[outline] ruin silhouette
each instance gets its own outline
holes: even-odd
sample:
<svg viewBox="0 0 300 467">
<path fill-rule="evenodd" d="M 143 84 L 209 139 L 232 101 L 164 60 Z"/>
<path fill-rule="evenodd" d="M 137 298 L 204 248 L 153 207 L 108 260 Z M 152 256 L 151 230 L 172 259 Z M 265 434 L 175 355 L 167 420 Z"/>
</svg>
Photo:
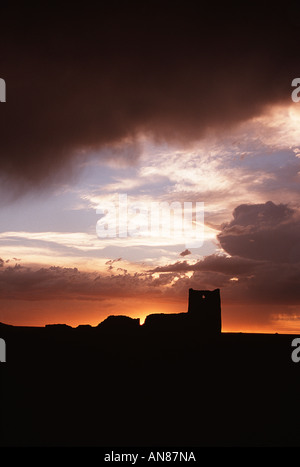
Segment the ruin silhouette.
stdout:
<svg viewBox="0 0 300 467">
<path fill-rule="evenodd" d="M 149 314 L 142 326 L 139 320 L 122 315 L 110 316 L 96 326 L 80 325 L 76 328 L 63 324 L 48 325 L 44 327 L 25 327 L 0 324 L 0 337 L 6 342 L 6 363 L 0 363 L 1 391 L 0 446 L 173 446 L 300 446 L 300 407 L 297 403 L 299 395 L 299 364 L 292 363 L 291 344 L 296 335 L 229 333 L 222 331 L 220 290 L 199 290 L 189 289 L 187 311 L 176 314 Z"/>
<path fill-rule="evenodd" d="M 147 316 L 144 323 L 145 328 L 152 329 L 160 332 L 166 332 L 170 331 L 199 333 L 199 336 L 204 335 L 209 336 L 221 333 L 221 308 L 220 289 L 216 289 L 212 291 L 206 290 L 196 290 L 189 288 L 188 309 L 187 313 L 166 314 L 162 313 L 158 314 L 154 313 Z"/>
<path fill-rule="evenodd" d="M 188 313 L 193 323 L 197 323 L 198 327 L 206 331 L 220 333 L 221 331 L 221 306 L 220 289 L 216 289 L 212 291 L 206 290 L 195 290 L 191 288 L 189 290 L 189 296 Z"/>
<path fill-rule="evenodd" d="M 81 331 L 85 330 L 87 333 L 90 329 L 95 329 L 103 334 L 119 334 L 136 333 L 142 330 L 146 332 L 153 332 L 166 338 L 172 334 L 185 333 L 195 334 L 199 337 L 211 337 L 221 333 L 221 308 L 220 289 L 216 289 L 212 291 L 206 290 L 195 290 L 191 288 L 189 290 L 187 312 L 175 313 L 155 313 L 147 315 L 142 326 L 139 318 L 133 318 L 123 315 L 110 315 L 94 328 L 89 325 L 79 325 L 76 329 Z M 72 327 L 65 324 L 48 324 L 44 327 L 50 332 L 53 332 L 58 335 L 64 335 L 64 333 L 73 329 Z"/>
</svg>

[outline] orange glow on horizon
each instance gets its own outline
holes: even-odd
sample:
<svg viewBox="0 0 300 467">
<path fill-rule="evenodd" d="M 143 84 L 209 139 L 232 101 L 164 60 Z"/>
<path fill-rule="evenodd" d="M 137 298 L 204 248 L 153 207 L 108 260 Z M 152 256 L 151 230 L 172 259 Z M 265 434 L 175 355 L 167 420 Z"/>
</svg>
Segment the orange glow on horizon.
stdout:
<svg viewBox="0 0 300 467">
<path fill-rule="evenodd" d="M 145 297 L 141 298 L 130 297 L 125 299 L 119 298 L 101 301 L 81 300 L 66 300 L 30 301 L 20 300 L 16 301 L 2 300 L 0 304 L 0 322 L 17 326 L 44 326 L 48 324 L 66 324 L 72 327 L 76 327 L 81 324 L 88 324 L 94 327 L 111 315 L 124 315 L 134 318 L 139 318 L 142 326 L 147 315 L 154 313 L 176 313 L 187 312 L 187 300 L 170 302 L 151 298 L 147 301 Z M 229 304 L 225 302 L 222 306 L 222 332 L 227 333 L 268 333 L 291 334 L 300 334 L 300 319 L 294 316 L 280 314 L 280 307 L 275 308 L 269 319 L 263 318 L 260 308 L 250 305 Z"/>
</svg>

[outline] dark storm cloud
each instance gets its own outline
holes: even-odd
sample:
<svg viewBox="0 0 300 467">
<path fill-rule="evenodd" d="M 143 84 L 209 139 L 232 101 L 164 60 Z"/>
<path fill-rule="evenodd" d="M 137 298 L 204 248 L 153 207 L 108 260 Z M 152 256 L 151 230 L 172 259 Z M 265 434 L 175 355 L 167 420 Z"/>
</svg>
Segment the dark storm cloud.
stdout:
<svg viewBox="0 0 300 467">
<path fill-rule="evenodd" d="M 72 162 L 85 157 L 85 153 L 103 148 L 102 157 L 107 158 L 113 157 L 108 148 L 124 141 L 132 145 L 133 151 L 125 151 L 126 163 L 134 163 L 139 151 L 134 149 L 134 141 L 140 132 L 150 133 L 154 138 L 184 142 L 199 138 L 209 129 L 223 129 L 259 113 L 265 105 L 289 101 L 291 92 L 291 82 L 299 70 L 298 33 L 294 20 L 296 6 L 286 3 L 284 8 L 263 3 L 237 6 L 227 2 L 222 6 L 213 4 L 210 10 L 195 2 L 110 2 L 98 2 L 98 8 L 86 3 L 77 7 L 51 6 L 32 7 L 26 3 L 21 7 L 1 5 L 1 30 L 0 34 L 1 54 L 0 73 L 7 83 L 7 102 L 0 106 L 0 174 L 21 188 L 29 185 L 42 187 L 46 180 L 59 174 L 71 176 Z"/>
<path fill-rule="evenodd" d="M 239 256 L 246 258 L 257 260 L 267 260 L 275 262 L 285 262 L 292 263 L 300 261 L 300 246 L 299 242 L 300 234 L 300 216 L 298 211 L 289 207 L 284 204 L 276 205 L 270 201 L 264 204 L 248 205 L 241 205 L 236 208 L 233 213 L 233 220 L 223 226 L 221 233 L 217 236 L 223 249 L 232 256 Z"/>
</svg>

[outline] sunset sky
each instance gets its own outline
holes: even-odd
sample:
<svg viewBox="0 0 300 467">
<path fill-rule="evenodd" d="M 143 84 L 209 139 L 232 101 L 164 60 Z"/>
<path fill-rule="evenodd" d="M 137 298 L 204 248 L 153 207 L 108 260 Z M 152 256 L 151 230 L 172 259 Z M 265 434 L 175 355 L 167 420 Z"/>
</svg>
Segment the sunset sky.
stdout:
<svg viewBox="0 0 300 467">
<path fill-rule="evenodd" d="M 247 10 L 229 3 L 221 8 L 194 8 L 195 2 L 141 2 L 140 6 L 111 1 L 96 8 L 64 9 L 23 7 L 16 11 L 5 6 L 0 35 L 0 77 L 6 81 L 7 101 L 0 104 L 0 259 L 0 322 L 17 325 L 41 325 L 56 323 L 96 325 L 110 314 L 122 314 L 143 319 L 150 313 L 187 311 L 188 289 L 221 289 L 223 331 L 300 332 L 300 104 L 291 99 L 293 78 L 300 77 L 298 18 L 300 12 L 296 2 L 286 2 L 284 9 L 263 2 Z M 186 245 L 186 236 L 177 232 L 170 236 L 146 234 L 99 238 L 95 227 L 101 216 L 96 209 L 108 202 L 118 204 L 119 195 L 125 195 L 132 205 L 168 202 L 204 203 L 204 237 L 202 246 Z M 138 225 L 145 228 L 140 216 Z"/>
</svg>

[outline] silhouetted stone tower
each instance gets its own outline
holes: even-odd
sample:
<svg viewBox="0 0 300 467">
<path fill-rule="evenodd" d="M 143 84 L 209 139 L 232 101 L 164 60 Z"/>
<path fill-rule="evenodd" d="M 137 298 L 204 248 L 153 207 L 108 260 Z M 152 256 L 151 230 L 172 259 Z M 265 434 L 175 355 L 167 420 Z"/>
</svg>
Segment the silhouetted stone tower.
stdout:
<svg viewBox="0 0 300 467">
<path fill-rule="evenodd" d="M 189 295 L 188 314 L 192 322 L 194 322 L 197 328 L 209 333 L 221 333 L 221 310 L 220 289 L 216 289 L 212 291 L 204 290 L 195 290 L 191 288 L 189 290 Z"/>
</svg>

